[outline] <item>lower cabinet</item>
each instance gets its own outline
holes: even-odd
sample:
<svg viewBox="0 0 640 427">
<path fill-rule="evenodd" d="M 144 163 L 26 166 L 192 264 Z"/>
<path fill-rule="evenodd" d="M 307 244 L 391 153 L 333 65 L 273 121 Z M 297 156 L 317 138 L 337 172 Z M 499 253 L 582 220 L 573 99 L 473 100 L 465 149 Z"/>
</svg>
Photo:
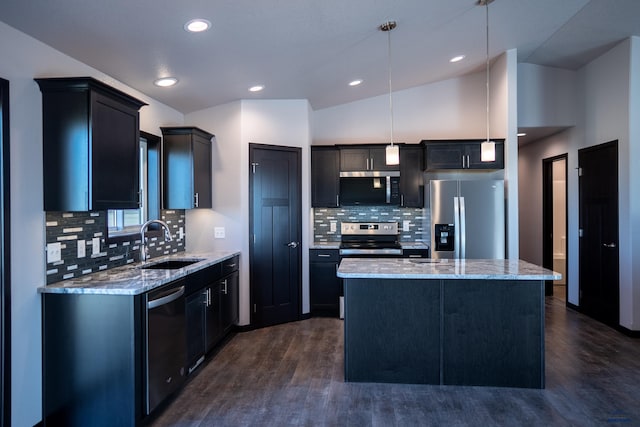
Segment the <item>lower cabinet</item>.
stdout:
<svg viewBox="0 0 640 427">
<path fill-rule="evenodd" d="M 320 249 L 310 249 L 310 256 L 309 266 L 310 274 L 310 306 L 311 314 L 317 316 L 338 316 L 340 307 L 339 302 L 342 291 L 342 279 L 337 277 L 337 270 L 339 263 L 339 250 L 335 249 L 322 250 Z"/>
<path fill-rule="evenodd" d="M 188 373 L 193 372 L 205 359 L 205 355 L 215 347 L 227 334 L 238 321 L 238 302 L 239 282 L 238 263 L 239 259 L 237 256 L 206 269 L 200 274 L 194 276 L 190 285 L 191 294 L 187 296 L 186 301 L 188 365 Z"/>
</svg>

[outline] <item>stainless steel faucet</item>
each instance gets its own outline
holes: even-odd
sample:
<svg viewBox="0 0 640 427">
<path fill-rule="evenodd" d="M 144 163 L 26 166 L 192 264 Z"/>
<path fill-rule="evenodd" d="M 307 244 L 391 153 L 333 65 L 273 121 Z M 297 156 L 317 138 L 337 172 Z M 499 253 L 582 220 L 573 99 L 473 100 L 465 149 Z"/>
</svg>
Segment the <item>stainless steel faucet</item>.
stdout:
<svg viewBox="0 0 640 427">
<path fill-rule="evenodd" d="M 167 223 L 161 220 L 153 219 L 146 222 L 142 225 L 140 230 L 141 238 L 141 261 L 145 261 L 149 258 L 148 252 L 148 248 L 147 244 L 149 239 L 145 236 L 145 232 L 150 224 L 154 223 L 158 224 L 164 228 L 164 235 L 165 241 L 173 241 L 169 227 Z"/>
</svg>

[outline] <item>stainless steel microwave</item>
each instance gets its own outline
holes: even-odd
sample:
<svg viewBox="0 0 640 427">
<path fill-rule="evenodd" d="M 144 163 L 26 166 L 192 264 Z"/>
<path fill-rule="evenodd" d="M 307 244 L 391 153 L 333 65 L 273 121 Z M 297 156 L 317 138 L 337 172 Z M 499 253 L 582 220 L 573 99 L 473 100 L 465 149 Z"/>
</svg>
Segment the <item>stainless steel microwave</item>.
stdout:
<svg viewBox="0 0 640 427">
<path fill-rule="evenodd" d="M 400 194 L 399 187 L 400 173 L 397 171 L 365 171 L 361 172 L 340 172 L 340 205 L 346 206 L 363 205 L 369 206 L 376 205 L 400 205 Z"/>
</svg>

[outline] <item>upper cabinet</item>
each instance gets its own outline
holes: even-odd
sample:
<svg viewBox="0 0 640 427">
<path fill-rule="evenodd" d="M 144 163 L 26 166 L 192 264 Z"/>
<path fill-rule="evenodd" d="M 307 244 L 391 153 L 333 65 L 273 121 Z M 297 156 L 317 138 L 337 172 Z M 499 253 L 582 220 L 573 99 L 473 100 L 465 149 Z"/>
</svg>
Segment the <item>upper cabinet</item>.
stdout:
<svg viewBox="0 0 640 427">
<path fill-rule="evenodd" d="M 147 104 L 90 77 L 75 78 L 51 78 L 35 79 L 42 93 L 43 103 L 43 155 L 44 211 L 82 211 L 139 208 L 139 109 Z"/>
<path fill-rule="evenodd" d="M 212 200 L 211 141 L 214 135 L 196 127 L 162 127 L 163 141 L 163 208 L 171 209 L 212 208 Z"/>
<path fill-rule="evenodd" d="M 335 147 L 323 147 L 311 146 L 311 184 L 312 192 L 311 201 L 312 207 L 339 207 L 339 184 L 340 162 L 340 151 Z"/>
<path fill-rule="evenodd" d="M 486 140 L 423 140 L 421 143 L 425 146 L 426 170 L 459 169 L 492 170 L 504 168 L 504 140 L 495 140 L 495 161 L 487 162 L 481 161 L 481 143 Z"/>
<path fill-rule="evenodd" d="M 406 207 L 415 207 L 420 208 L 424 207 L 424 195 L 423 162 L 424 156 L 422 147 L 413 145 L 400 145 L 400 182 L 401 206 Z"/>
<path fill-rule="evenodd" d="M 387 165 L 386 160 L 385 145 L 377 146 L 358 146 L 358 148 L 353 148 L 344 146 L 340 147 L 340 172 L 365 171 L 399 171 L 399 165 Z"/>
</svg>

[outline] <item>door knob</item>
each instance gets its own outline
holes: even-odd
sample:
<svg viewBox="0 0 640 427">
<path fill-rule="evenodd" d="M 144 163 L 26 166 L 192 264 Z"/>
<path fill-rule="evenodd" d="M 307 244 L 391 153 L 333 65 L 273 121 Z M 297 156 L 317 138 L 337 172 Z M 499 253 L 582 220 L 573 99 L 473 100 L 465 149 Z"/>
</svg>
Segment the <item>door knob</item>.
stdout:
<svg viewBox="0 0 640 427">
<path fill-rule="evenodd" d="M 299 244 L 299 242 L 295 242 L 294 241 L 290 242 L 286 245 L 290 248 L 297 248 Z"/>
<path fill-rule="evenodd" d="M 603 246 L 607 248 L 614 248 L 616 247 L 616 243 L 612 242 L 613 243 L 604 243 Z"/>
</svg>

